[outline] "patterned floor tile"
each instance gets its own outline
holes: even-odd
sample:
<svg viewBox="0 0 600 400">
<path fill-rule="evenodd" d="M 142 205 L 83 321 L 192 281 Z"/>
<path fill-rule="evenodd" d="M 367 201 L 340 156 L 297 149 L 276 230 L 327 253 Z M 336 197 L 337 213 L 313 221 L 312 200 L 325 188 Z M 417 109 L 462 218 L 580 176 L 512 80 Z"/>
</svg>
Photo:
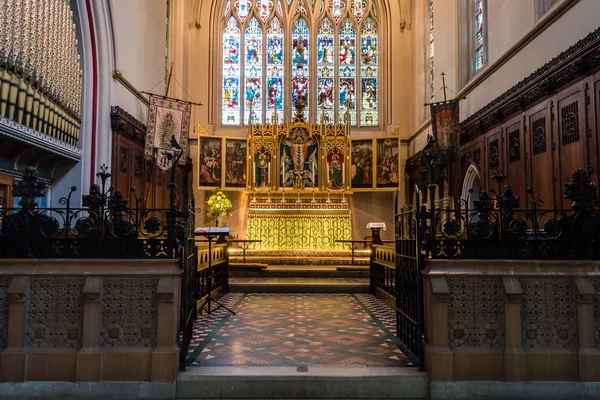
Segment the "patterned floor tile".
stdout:
<svg viewBox="0 0 600 400">
<path fill-rule="evenodd" d="M 194 346 L 190 349 L 188 363 L 197 366 L 240 365 L 295 365 L 301 363 L 328 365 L 359 365 L 406 366 L 405 357 L 392 340 L 391 330 L 395 328 L 395 313 L 373 296 L 364 294 L 357 295 L 343 294 L 243 294 L 230 293 L 222 299 L 230 307 L 235 307 L 236 315 L 230 315 L 221 310 L 197 320 L 194 327 Z"/>
</svg>

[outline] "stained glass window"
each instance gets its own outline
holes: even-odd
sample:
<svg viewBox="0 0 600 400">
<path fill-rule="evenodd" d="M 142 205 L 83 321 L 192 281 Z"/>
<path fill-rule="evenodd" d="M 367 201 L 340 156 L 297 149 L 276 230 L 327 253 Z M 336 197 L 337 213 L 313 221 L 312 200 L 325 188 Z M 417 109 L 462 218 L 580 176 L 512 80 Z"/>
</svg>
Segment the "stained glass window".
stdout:
<svg viewBox="0 0 600 400">
<path fill-rule="evenodd" d="M 225 25 L 223 29 L 221 125 L 235 126 L 276 121 L 280 123 L 293 119 L 296 114 L 296 102 L 300 96 L 305 100 L 304 117 L 309 123 L 334 122 L 347 122 L 356 127 L 375 127 L 379 125 L 379 53 L 378 20 L 374 0 L 228 0 L 224 4 Z M 431 76 L 433 80 L 433 58 L 431 58 Z"/>
<path fill-rule="evenodd" d="M 245 57 L 245 99 L 244 122 L 250 121 L 253 123 L 262 123 L 262 80 L 263 76 L 262 71 L 263 64 L 262 53 L 262 31 L 259 26 L 257 18 L 253 18 L 250 22 L 245 32 L 245 49 L 244 53 Z"/>
<path fill-rule="evenodd" d="M 330 0 L 329 2 L 329 6 L 331 15 L 337 23 L 342 17 L 345 10 L 345 4 L 343 0 Z"/>
<path fill-rule="evenodd" d="M 271 13 L 271 9 L 273 8 L 273 1 L 271 0 L 257 0 L 256 6 L 257 6 L 260 18 L 264 23 L 267 20 Z"/>
<path fill-rule="evenodd" d="M 330 19 L 323 19 L 321 26 L 317 32 L 317 82 L 317 122 L 322 122 L 333 123 L 335 118 L 334 111 L 334 33 Z"/>
<path fill-rule="evenodd" d="M 361 107 L 360 116 L 361 126 L 377 126 L 379 122 L 378 119 L 378 35 L 375 23 L 370 16 L 365 21 L 364 25 L 361 31 L 361 64 L 360 68 L 361 74 Z"/>
<path fill-rule="evenodd" d="M 296 107 L 295 105 L 300 95 L 305 100 L 306 104 L 304 115 L 307 120 L 310 118 L 309 79 L 310 74 L 309 69 L 309 56 L 310 52 L 309 45 L 309 32 L 307 22 L 301 18 L 296 21 L 292 30 L 292 118 L 296 115 Z"/>
<path fill-rule="evenodd" d="M 346 19 L 342 25 L 339 35 L 339 104 L 340 116 L 339 120 L 344 121 L 347 112 L 352 126 L 356 126 L 356 32 L 350 19 Z"/>
<path fill-rule="evenodd" d="M 483 67 L 485 61 L 484 44 L 484 28 L 485 30 L 484 21 L 484 0 L 476 0 L 475 3 L 475 71 L 477 71 Z"/>
<path fill-rule="evenodd" d="M 284 120 L 283 102 L 284 94 L 284 83 L 285 79 L 284 66 L 284 34 L 279 19 L 273 19 L 267 32 L 267 95 L 266 118 L 266 122 L 272 122 L 273 113 L 277 112 L 277 122 L 281 124 Z"/>
<path fill-rule="evenodd" d="M 240 98 L 239 94 L 240 80 L 240 31 L 238 27 L 235 18 L 231 17 L 228 22 L 223 34 L 223 67 L 222 71 L 223 89 L 222 94 L 223 98 L 222 115 L 222 124 L 227 125 L 240 125 Z"/>
<path fill-rule="evenodd" d="M 361 0 L 353 0 L 351 4 L 351 9 L 354 16 L 359 24 L 361 20 L 364 16 L 364 10 L 367 6 L 365 1 Z"/>
<path fill-rule="evenodd" d="M 434 15 L 434 0 L 429 0 L 429 63 L 430 85 L 430 101 L 434 103 L 435 89 L 435 85 L 434 62 L 434 21 L 433 17 Z"/>
<path fill-rule="evenodd" d="M 251 0 L 237 0 L 235 3 L 235 8 L 238 16 L 243 23 L 247 17 L 249 13 L 249 9 L 251 6 Z"/>
</svg>

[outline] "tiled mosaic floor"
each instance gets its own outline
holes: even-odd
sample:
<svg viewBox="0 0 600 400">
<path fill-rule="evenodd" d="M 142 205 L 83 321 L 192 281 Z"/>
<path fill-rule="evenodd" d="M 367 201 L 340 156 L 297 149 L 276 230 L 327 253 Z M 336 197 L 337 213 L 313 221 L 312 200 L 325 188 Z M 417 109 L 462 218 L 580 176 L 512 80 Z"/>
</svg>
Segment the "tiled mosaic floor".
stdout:
<svg viewBox="0 0 600 400">
<path fill-rule="evenodd" d="M 193 340 L 188 359 L 188 365 L 201 366 L 259 365 L 285 366 L 303 363 L 325 365 L 405 366 L 408 361 L 393 340 L 394 314 L 390 309 L 373 296 L 365 294 L 248 294 L 230 293 L 220 300 L 237 311 L 235 316 L 229 315 L 223 308 L 208 316 L 204 316 L 196 321 Z"/>
</svg>

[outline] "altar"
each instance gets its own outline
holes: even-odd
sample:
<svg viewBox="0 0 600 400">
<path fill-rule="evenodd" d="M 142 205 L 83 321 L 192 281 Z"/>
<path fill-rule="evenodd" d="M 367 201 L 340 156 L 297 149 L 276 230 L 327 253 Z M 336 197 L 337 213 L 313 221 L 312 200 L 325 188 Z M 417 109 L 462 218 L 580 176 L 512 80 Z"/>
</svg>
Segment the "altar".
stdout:
<svg viewBox="0 0 600 400">
<path fill-rule="evenodd" d="M 278 209 L 274 208 L 265 209 L 257 208 L 248 209 L 247 239 L 259 239 L 263 241 L 254 245 L 254 249 L 267 250 L 346 250 L 347 246 L 335 240 L 348 240 L 352 239 L 351 218 L 350 210 L 346 208 L 312 208 L 308 207 L 288 208 L 283 203 L 271 204 L 271 207 L 284 206 Z M 295 202 L 289 206 L 299 204 Z"/>
</svg>

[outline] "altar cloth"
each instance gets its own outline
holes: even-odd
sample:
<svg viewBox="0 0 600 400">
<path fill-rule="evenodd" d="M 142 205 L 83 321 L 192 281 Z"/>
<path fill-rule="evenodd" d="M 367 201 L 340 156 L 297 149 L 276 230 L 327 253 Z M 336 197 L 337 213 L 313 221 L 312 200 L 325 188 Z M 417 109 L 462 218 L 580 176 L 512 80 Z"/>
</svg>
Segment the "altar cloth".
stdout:
<svg viewBox="0 0 600 400">
<path fill-rule="evenodd" d="M 247 239 L 257 239 L 263 241 L 252 245 L 254 249 L 267 250 L 347 250 L 347 245 L 343 243 L 336 243 L 336 240 L 350 240 L 352 236 L 350 210 L 304 210 L 300 209 L 280 210 L 248 209 Z"/>
</svg>

